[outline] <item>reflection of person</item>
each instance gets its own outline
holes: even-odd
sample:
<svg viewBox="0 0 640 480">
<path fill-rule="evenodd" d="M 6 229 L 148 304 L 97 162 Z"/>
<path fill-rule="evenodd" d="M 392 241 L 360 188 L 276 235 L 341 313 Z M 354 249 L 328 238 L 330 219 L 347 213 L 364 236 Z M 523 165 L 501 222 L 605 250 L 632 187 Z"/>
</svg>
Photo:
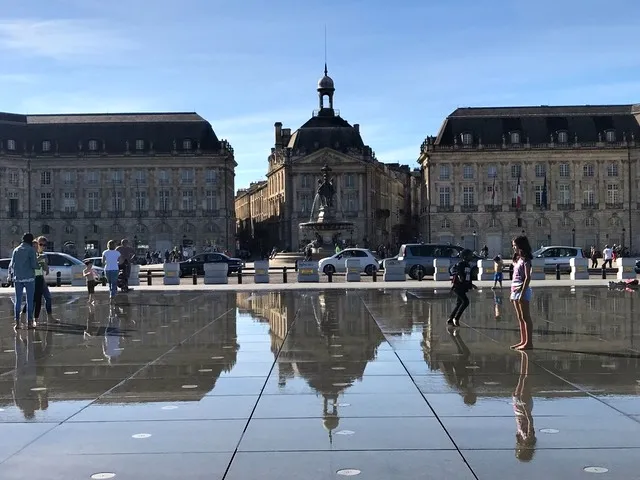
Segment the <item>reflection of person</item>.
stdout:
<svg viewBox="0 0 640 480">
<path fill-rule="evenodd" d="M 15 359 L 14 382 L 13 394 L 15 403 L 22 412 L 26 419 L 34 419 L 36 410 L 46 410 L 48 407 L 48 401 L 46 390 L 33 390 L 38 387 L 37 380 L 37 360 L 39 356 L 36 350 L 35 338 L 36 332 L 30 330 L 26 335 L 20 332 L 16 332 L 15 343 Z"/>
<path fill-rule="evenodd" d="M 13 250 L 10 262 L 8 269 L 10 277 L 13 277 L 15 289 L 15 303 L 14 307 L 15 321 L 15 328 L 20 329 L 20 316 L 23 294 L 26 290 L 27 322 L 29 328 L 36 328 L 36 323 L 33 316 L 34 311 L 35 271 L 39 266 L 37 260 L 36 252 L 32 245 L 34 238 L 31 233 L 24 233 L 21 244 Z"/>
<path fill-rule="evenodd" d="M 477 399 L 477 395 L 475 389 L 469 367 L 471 364 L 470 359 L 471 353 L 459 334 L 459 329 L 448 327 L 448 331 L 456 347 L 458 354 L 455 361 L 447 362 L 442 362 L 443 373 L 448 382 L 458 390 L 463 397 L 464 403 L 468 405 L 474 405 Z"/>
<path fill-rule="evenodd" d="M 109 364 L 115 363 L 121 354 L 123 349 L 120 347 L 120 343 L 122 332 L 120 329 L 120 320 L 117 314 L 116 308 L 114 305 L 110 305 L 109 310 L 109 315 L 108 324 L 104 332 L 103 347 L 103 354 Z"/>
<path fill-rule="evenodd" d="M 496 320 L 500 320 L 502 315 L 502 306 L 503 300 L 502 295 L 494 291 L 494 312 L 495 318 Z"/>
<path fill-rule="evenodd" d="M 513 240 L 512 245 L 514 251 L 513 262 L 513 278 L 511 286 L 511 294 L 510 298 L 514 306 L 519 323 L 521 338 L 520 342 L 510 347 L 519 350 L 528 350 L 533 348 L 532 333 L 533 328 L 530 312 L 530 303 L 532 296 L 532 290 L 530 286 L 532 265 L 531 261 L 533 257 L 530 244 L 526 236 L 518 236 Z"/>
<path fill-rule="evenodd" d="M 536 439 L 532 413 L 533 405 L 533 398 L 531 390 L 531 381 L 528 374 L 529 360 L 526 352 L 521 352 L 521 363 L 519 380 L 513 395 L 513 403 L 516 422 L 516 449 L 515 456 L 521 461 L 530 461 L 533 457 L 535 450 Z"/>
</svg>

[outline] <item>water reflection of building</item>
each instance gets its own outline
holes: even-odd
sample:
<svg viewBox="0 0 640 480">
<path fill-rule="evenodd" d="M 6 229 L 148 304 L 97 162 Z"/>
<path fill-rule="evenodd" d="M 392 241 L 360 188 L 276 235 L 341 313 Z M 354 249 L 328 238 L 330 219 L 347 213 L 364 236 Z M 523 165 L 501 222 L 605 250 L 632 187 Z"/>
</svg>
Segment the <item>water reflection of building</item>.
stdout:
<svg viewBox="0 0 640 480">
<path fill-rule="evenodd" d="M 236 304 L 235 293 L 220 293 L 206 296 L 168 293 L 161 295 L 145 294 L 144 302 L 137 296 L 119 296 L 114 306 L 98 304 L 92 313 L 84 304 L 75 306 L 75 316 L 59 325 L 54 325 L 34 334 L 44 336 L 34 351 L 46 346 L 48 353 L 35 356 L 35 362 L 28 364 L 38 378 L 38 387 L 56 401 L 95 399 L 136 372 L 136 376 L 122 385 L 123 393 L 113 397 L 114 402 L 143 402 L 166 401 L 168 393 L 174 401 L 196 401 L 212 390 L 221 374 L 231 370 L 235 364 L 238 350 L 236 327 Z M 115 314 L 118 318 L 119 341 L 117 358 L 109 365 L 102 356 L 106 332 L 114 333 L 112 329 Z M 0 381 L 0 407 L 13 404 L 12 383 Z M 6 310 L 8 299 L 0 299 L 0 311 Z M 181 386 L 190 383 L 196 384 L 197 388 L 184 390 Z M 130 383 L 135 382 L 135 388 L 127 390 Z M 108 402 L 110 397 L 102 397 L 101 402 Z M 60 302 L 63 310 L 63 297 L 56 297 Z M 68 370 L 77 372 L 70 376 Z M 7 343 L 1 345 L 8 350 Z"/>
<path fill-rule="evenodd" d="M 362 379 L 367 363 L 375 358 L 378 346 L 382 343 L 383 337 L 378 326 L 372 321 L 365 305 L 358 294 L 346 291 L 329 290 L 322 292 L 310 292 L 306 294 L 293 294 L 289 292 L 273 292 L 264 296 L 251 295 L 251 301 L 244 300 L 248 309 L 253 313 L 263 318 L 269 319 L 273 344 L 281 346 L 279 351 L 273 351 L 277 358 L 280 386 L 285 387 L 288 381 L 296 377 L 303 378 L 312 389 L 322 396 L 323 425 L 330 433 L 339 425 L 339 396 L 347 391 L 357 381 Z"/>
</svg>

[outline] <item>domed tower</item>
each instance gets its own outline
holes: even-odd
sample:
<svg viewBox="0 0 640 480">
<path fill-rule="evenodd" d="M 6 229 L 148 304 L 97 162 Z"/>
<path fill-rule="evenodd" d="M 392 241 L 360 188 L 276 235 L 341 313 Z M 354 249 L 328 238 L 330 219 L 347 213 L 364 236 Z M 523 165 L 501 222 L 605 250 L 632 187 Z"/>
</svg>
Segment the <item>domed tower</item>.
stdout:
<svg viewBox="0 0 640 480">
<path fill-rule="evenodd" d="M 328 76 L 327 64 L 325 62 L 324 72 L 324 76 L 318 81 L 318 85 L 317 89 L 319 96 L 319 106 L 320 110 L 327 109 L 333 111 L 333 96 L 335 91 L 334 82 L 332 78 Z M 324 96 L 328 97 L 328 107 L 325 107 L 324 102 Z"/>
</svg>

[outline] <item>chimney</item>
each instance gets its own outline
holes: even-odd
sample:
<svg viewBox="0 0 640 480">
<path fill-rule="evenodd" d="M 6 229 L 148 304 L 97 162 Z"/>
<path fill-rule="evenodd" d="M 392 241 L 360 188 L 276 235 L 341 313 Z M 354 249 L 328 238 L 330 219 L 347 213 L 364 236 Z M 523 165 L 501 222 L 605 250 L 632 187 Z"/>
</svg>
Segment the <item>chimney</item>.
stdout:
<svg viewBox="0 0 640 480">
<path fill-rule="evenodd" d="M 360 133 L 359 127 L 361 126 L 358 124 L 354 124 L 353 127 L 356 132 L 356 133 Z"/>
<path fill-rule="evenodd" d="M 282 122 L 277 122 L 274 124 L 275 130 L 275 144 L 276 148 L 279 148 L 283 146 L 282 139 Z"/>
<path fill-rule="evenodd" d="M 282 143 L 285 148 L 289 143 L 291 136 L 291 129 L 289 128 L 285 128 L 283 129 L 282 130 Z"/>
</svg>

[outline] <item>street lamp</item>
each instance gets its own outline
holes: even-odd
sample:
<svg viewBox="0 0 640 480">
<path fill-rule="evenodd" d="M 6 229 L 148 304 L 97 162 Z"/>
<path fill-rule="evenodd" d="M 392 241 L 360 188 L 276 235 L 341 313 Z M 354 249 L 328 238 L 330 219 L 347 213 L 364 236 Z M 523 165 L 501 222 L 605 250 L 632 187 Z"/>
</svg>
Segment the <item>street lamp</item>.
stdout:
<svg viewBox="0 0 640 480">
<path fill-rule="evenodd" d="M 626 228 L 623 227 L 622 230 L 622 234 L 621 247 L 624 247 L 625 244 Z"/>
<path fill-rule="evenodd" d="M 134 235 L 134 249 L 138 250 L 137 249 L 138 243 L 138 239 L 137 235 Z"/>
<path fill-rule="evenodd" d="M 576 243 L 575 228 L 572 228 L 572 246 L 574 246 L 575 248 Z"/>
<path fill-rule="evenodd" d="M 477 237 L 477 233 L 475 229 L 473 232 L 474 251 L 474 252 L 477 251 L 477 243 L 476 241 Z"/>
</svg>

